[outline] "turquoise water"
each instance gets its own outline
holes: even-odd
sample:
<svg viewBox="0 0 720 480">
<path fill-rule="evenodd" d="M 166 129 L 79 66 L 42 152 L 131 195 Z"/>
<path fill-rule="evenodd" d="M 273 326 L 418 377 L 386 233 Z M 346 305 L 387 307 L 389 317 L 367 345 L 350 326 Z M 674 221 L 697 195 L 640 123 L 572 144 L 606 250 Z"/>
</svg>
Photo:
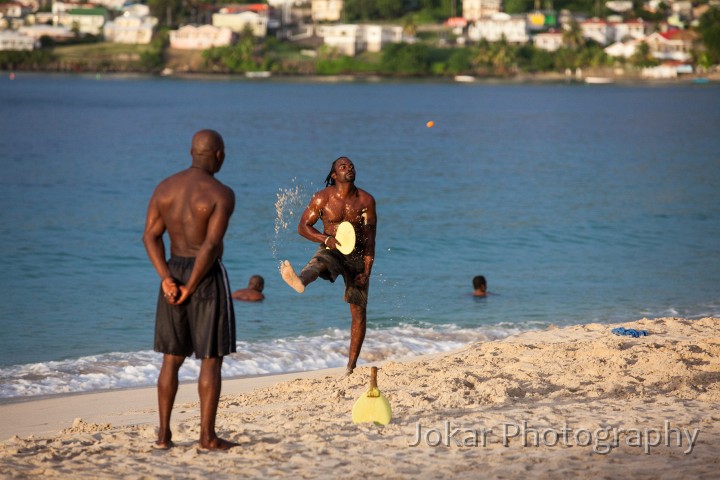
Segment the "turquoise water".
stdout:
<svg viewBox="0 0 720 480">
<path fill-rule="evenodd" d="M 153 384 L 159 359 L 151 350 L 157 281 L 140 241 L 147 201 L 157 181 L 189 165 L 189 141 L 196 129 L 215 128 L 225 137 L 227 158 L 218 178 L 235 189 L 238 205 L 227 234 L 224 260 L 234 289 L 244 287 L 252 273 L 265 276 L 267 300 L 261 304 L 237 304 L 239 352 L 227 360 L 225 375 L 246 375 L 344 365 L 350 315 L 339 284 L 317 283 L 300 296 L 283 284 L 276 269 L 282 258 L 301 268 L 316 247 L 295 234 L 296 223 L 312 192 L 320 188 L 334 158 L 347 154 L 357 166 L 357 185 L 375 195 L 378 211 L 378 245 L 368 312 L 369 330 L 362 361 L 447 350 L 471 341 L 491 339 L 552 324 L 629 321 L 643 317 L 720 315 L 720 93 L 719 85 L 626 86 L 548 85 L 473 85 L 430 82 L 317 83 L 297 81 L 176 80 L 139 77 L 88 77 L 17 74 L 15 81 L 0 76 L 0 247 L 2 251 L 0 357 L 0 398 Z M 492 295 L 480 301 L 470 296 L 472 276 L 486 275 Z M 188 361 L 184 378 L 194 378 L 196 365 Z"/>
</svg>

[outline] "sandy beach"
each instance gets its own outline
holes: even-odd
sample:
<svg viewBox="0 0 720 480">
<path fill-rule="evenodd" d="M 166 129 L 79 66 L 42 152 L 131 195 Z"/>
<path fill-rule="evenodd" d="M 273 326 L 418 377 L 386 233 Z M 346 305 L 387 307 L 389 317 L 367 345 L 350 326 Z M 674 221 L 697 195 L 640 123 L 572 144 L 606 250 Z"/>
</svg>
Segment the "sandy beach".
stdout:
<svg viewBox="0 0 720 480">
<path fill-rule="evenodd" d="M 379 386 L 394 408 L 390 425 L 352 424 L 350 414 L 354 401 L 367 390 L 370 366 L 364 363 L 351 377 L 342 377 L 342 369 L 224 381 L 217 424 L 219 434 L 242 445 L 223 454 L 198 449 L 198 408 L 194 383 L 182 385 L 173 415 L 175 447 L 167 452 L 153 449 L 157 419 L 154 388 L 46 398 L 0 405 L 0 475 L 4 478 L 269 478 L 356 478 L 376 475 L 388 478 L 522 478 L 717 478 L 720 462 L 717 447 L 720 435 L 720 318 L 693 320 L 664 318 L 615 324 L 591 324 L 524 333 L 498 341 L 478 343 L 452 353 L 397 362 L 379 363 Z M 612 327 L 646 330 L 649 335 L 636 338 L 611 334 Z"/>
</svg>

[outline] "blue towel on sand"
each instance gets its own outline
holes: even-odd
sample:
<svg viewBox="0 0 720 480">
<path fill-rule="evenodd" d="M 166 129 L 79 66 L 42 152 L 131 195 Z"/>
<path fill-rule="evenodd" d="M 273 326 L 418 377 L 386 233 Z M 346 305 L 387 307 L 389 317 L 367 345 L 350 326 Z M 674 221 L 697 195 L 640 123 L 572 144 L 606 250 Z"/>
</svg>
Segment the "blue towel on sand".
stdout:
<svg viewBox="0 0 720 480">
<path fill-rule="evenodd" d="M 619 327 L 611 330 L 611 332 L 617 335 L 622 335 L 631 336 L 637 338 L 641 336 L 647 336 L 649 332 L 645 330 L 627 329 L 623 327 Z"/>
</svg>

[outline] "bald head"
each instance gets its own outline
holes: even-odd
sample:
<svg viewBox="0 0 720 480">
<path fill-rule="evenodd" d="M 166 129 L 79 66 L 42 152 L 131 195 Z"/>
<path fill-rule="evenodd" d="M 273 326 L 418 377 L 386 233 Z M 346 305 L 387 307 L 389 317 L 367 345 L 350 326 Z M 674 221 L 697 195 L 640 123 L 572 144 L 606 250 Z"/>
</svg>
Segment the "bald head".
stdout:
<svg viewBox="0 0 720 480">
<path fill-rule="evenodd" d="M 195 133 L 192 140 L 191 150 L 191 154 L 193 161 L 193 165 L 207 169 L 214 173 L 219 170 L 224 158 L 224 142 L 222 136 L 217 132 L 206 128 Z"/>
<path fill-rule="evenodd" d="M 259 292 L 262 292 L 264 288 L 264 279 L 262 276 L 258 275 L 254 275 L 249 278 L 248 288 L 255 290 Z"/>
</svg>

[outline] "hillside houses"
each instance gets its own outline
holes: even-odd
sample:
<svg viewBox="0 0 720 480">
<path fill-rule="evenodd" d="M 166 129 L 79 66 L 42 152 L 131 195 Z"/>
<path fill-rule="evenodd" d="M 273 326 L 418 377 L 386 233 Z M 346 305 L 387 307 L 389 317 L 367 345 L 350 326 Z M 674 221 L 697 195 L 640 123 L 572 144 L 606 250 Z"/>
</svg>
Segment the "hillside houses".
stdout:
<svg viewBox="0 0 720 480">
<path fill-rule="evenodd" d="M 125 0 L 102 0 L 95 3 L 78 3 L 58 1 L 52 2 L 51 11 L 38 11 L 39 3 L 32 0 L 20 0 L 12 3 L 0 3 L 0 32 L 12 32 L 29 38 L 34 41 L 25 43 L 22 49 L 28 49 L 27 44 L 39 48 L 39 38 L 46 37 L 58 42 L 68 41 L 89 35 L 110 42 L 137 44 L 146 44 L 150 42 L 157 27 L 157 18 L 150 16 L 148 5 L 130 4 Z M 20 48 L 18 42 L 5 42 L 0 48 L 7 50 Z"/>
<path fill-rule="evenodd" d="M 608 56 L 616 58 L 619 65 L 642 49 L 643 56 L 661 62 L 691 62 L 697 54 L 697 35 L 690 28 L 708 8 L 720 7 L 720 0 L 712 0 L 699 6 L 686 0 L 646 0 L 644 9 L 663 13 L 663 21 L 645 21 L 634 17 L 638 7 L 628 0 L 610 0 L 604 4 L 611 13 L 607 18 L 587 17 L 566 10 L 538 9 L 512 15 L 503 11 L 503 0 L 454 0 L 454 5 L 463 7 L 456 15 L 434 25 L 401 24 L 397 21 L 350 23 L 343 20 L 350 14 L 344 11 L 346 0 L 268 0 L 268 3 L 241 4 L 205 2 L 182 19 L 193 19 L 195 23 L 175 25 L 168 33 L 169 48 L 181 50 L 203 50 L 214 47 L 234 45 L 244 34 L 251 34 L 255 40 L 272 37 L 282 42 L 292 42 L 302 46 L 301 56 L 312 57 L 328 52 L 330 57 L 360 55 L 364 52 L 377 53 L 390 44 L 422 42 L 438 48 L 449 49 L 503 42 L 512 46 L 531 45 L 536 49 L 552 52 L 567 48 L 601 47 Z M 36 48 L 48 38 L 58 42 L 68 42 L 77 39 L 143 45 L 151 43 L 159 27 L 158 19 L 152 16 L 148 4 L 129 4 L 124 0 L 94 0 L 90 2 L 34 0 L 11 0 L 0 4 L 0 32 L 4 33 L 0 49 L 28 50 Z M 41 3 L 52 11 L 37 11 Z M 413 35 L 421 31 L 420 41 Z M 599 61 L 607 65 L 607 56 Z"/>
</svg>

